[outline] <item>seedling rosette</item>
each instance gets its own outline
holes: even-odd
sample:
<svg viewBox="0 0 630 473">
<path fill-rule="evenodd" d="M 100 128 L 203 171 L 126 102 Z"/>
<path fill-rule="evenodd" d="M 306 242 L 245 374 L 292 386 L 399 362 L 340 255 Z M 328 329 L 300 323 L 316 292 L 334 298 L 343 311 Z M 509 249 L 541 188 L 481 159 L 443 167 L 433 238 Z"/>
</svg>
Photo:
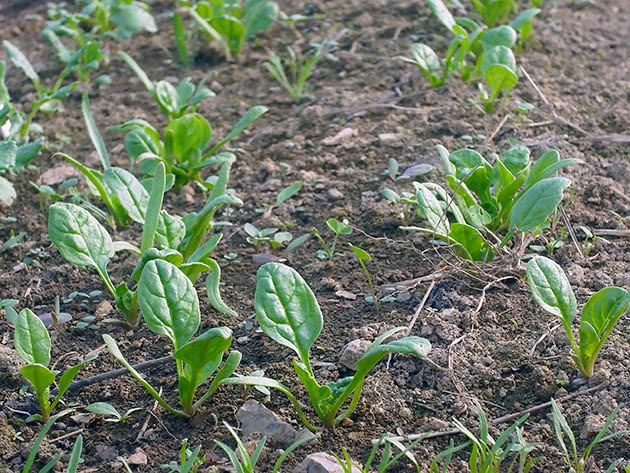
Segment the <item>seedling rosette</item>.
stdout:
<svg viewBox="0 0 630 473">
<path fill-rule="evenodd" d="M 558 264 L 543 256 L 536 256 L 529 261 L 526 273 L 529 286 L 534 300 L 546 311 L 560 318 L 562 322 L 573 352 L 571 356 L 583 376 L 589 378 L 593 375 L 594 365 L 598 355 L 620 317 L 626 313 L 630 307 L 630 292 L 618 287 L 607 287 L 597 292 L 590 297 L 582 309 L 579 331 L 579 345 L 575 339 L 572 328 L 572 323 L 577 312 L 577 305 L 575 296 L 568 280 L 562 269 Z"/>
</svg>

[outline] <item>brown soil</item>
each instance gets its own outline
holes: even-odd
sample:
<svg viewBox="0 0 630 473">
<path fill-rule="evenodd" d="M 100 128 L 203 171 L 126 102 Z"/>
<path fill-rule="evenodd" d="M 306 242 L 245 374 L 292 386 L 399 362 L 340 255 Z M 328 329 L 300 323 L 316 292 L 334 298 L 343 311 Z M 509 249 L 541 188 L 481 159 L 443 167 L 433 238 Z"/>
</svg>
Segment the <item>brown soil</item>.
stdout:
<svg viewBox="0 0 630 473">
<path fill-rule="evenodd" d="M 313 238 L 291 255 L 278 254 L 299 270 L 317 296 L 325 317 L 324 329 L 311 356 L 335 366 L 317 369 L 322 380 L 348 374 L 338 363 L 341 348 L 356 337 L 372 338 L 386 327 L 409 325 L 422 298 L 431 290 L 411 333 L 428 338 L 434 347 L 427 362 L 397 355 L 379 365 L 368 378 L 360 404 L 349 422 L 294 453 L 285 471 L 313 450 L 340 452 L 345 445 L 356 460 L 366 459 L 373 440 L 388 431 L 406 435 L 448 427 L 454 416 L 476 433 L 475 399 L 479 401 L 491 420 L 573 393 L 577 396 L 560 404 L 582 447 L 589 442 L 608 414 L 630 398 L 630 318 L 622 317 L 598 359 L 595 376 L 585 383 L 570 359 L 566 337 L 557 322 L 532 302 L 521 266 L 509 257 L 485 266 L 468 265 L 427 238 L 402 232 L 399 211 L 382 197 L 382 189 L 411 190 L 411 182 L 392 181 L 384 174 L 389 158 L 397 159 L 402 169 L 415 163 L 438 163 L 435 145 L 502 153 L 514 139 L 530 147 L 534 157 L 553 147 L 563 156 L 579 158 L 584 163 L 561 172 L 574 181 L 562 206 L 569 222 L 560 218 L 545 236 L 564 239 L 554 258 L 568 272 L 580 304 L 598 289 L 613 284 L 630 289 L 630 244 L 627 237 L 608 236 L 584 258 L 566 235 L 567 226 L 615 230 L 630 213 L 629 131 L 630 127 L 630 44 L 627 37 L 630 14 L 626 0 L 592 3 L 550 0 L 535 21 L 535 37 L 518 59 L 558 116 L 523 76 L 500 112 L 486 117 L 471 104 L 476 97 L 475 87 L 456 80 L 447 88 L 430 89 L 419 71 L 394 57 L 407 54 L 410 43 L 417 40 L 439 43 L 443 31 L 422 2 L 373 0 L 368 1 L 284 2 L 286 13 L 320 12 L 315 20 L 297 26 L 299 34 L 279 26 L 249 43 L 237 62 L 227 62 L 202 43 L 192 71 L 184 71 L 177 62 L 167 13 L 171 3 L 164 0 L 153 5 L 161 32 L 110 45 L 113 55 L 107 71 L 114 84 L 91 92 L 92 111 L 101 130 L 140 117 L 162 128 L 165 120 L 147 92 L 113 52 L 127 50 L 153 79 L 193 77 L 195 83 L 213 69 L 217 97 L 203 102 L 198 110 L 212 123 L 214 136 L 222 136 L 253 104 L 269 106 L 269 112 L 230 144 L 240 152 L 230 184 L 246 204 L 223 217 L 233 223 L 216 252 L 223 271 L 222 297 L 241 315 L 239 321 L 212 311 L 199 284 L 203 316 L 201 330 L 225 324 L 234 330 L 234 347 L 243 353 L 243 370 L 263 369 L 303 397 L 288 360 L 292 354 L 261 336 L 252 321 L 257 251 L 247 243 L 241 225 L 270 226 L 255 210 L 274 201 L 278 191 L 298 180 L 305 184 L 299 195 L 273 211 L 276 218 L 295 223 L 294 237 L 318 227 L 327 238 L 326 218 L 347 218 L 356 230 L 339 242 L 342 248 L 350 241 L 372 254 L 368 267 L 382 298 L 393 283 L 399 283 L 395 302 L 384 303 L 378 312 L 363 300 L 369 291 L 361 269 L 350 251 L 328 263 L 315 258 L 320 244 Z M 61 306 L 74 321 L 52 329 L 53 357 L 60 369 L 102 346 L 102 333 L 114 336 L 131 363 L 163 357 L 169 346 L 143 326 L 133 330 L 103 320 L 121 314 L 102 310 L 110 299 L 97 275 L 66 263 L 49 240 L 37 193 L 29 183 L 60 162 L 51 156 L 58 148 L 90 166 L 98 162 L 82 121 L 78 92 L 66 100 L 64 113 L 38 117 L 49 146 L 31 169 L 15 177 L 19 197 L 11 208 L 0 207 L 0 213 L 17 221 L 0 221 L 0 241 L 24 232 L 24 241 L 0 253 L 0 299 L 15 298 L 38 313 L 51 312 L 56 295 L 63 299 L 73 292 L 103 291 L 87 305 L 76 299 Z M 146 409 L 124 424 L 111 424 L 91 415 L 67 416 L 55 425 L 36 465 L 42 465 L 57 452 L 70 452 L 77 431 L 85 436 L 83 471 L 123 471 L 117 456 L 127 458 L 141 449 L 149 463 L 132 467 L 137 472 L 161 472 L 159 466 L 177 458 L 184 437 L 208 457 L 203 471 L 220 471 L 228 462 L 213 440 L 232 441 L 220 421 L 236 425 L 235 413 L 248 396 L 256 397 L 298 428 L 298 421 L 286 398 L 274 392 L 270 399 L 237 387 L 222 388 L 204 412 L 192 422 L 166 414 L 131 377 L 124 376 L 69 393 L 65 402 L 81 415 L 89 402 L 108 401 L 122 412 L 137 406 Z M 287 44 L 300 47 L 329 38 L 338 40 L 337 61 L 321 61 L 311 81 L 314 99 L 294 105 L 262 67 L 267 48 L 282 52 Z M 39 34 L 45 23 L 46 8 L 38 2 L 11 2 L 0 11 L 0 37 L 18 44 L 46 80 L 53 80 L 59 67 Z M 38 427 L 24 422 L 24 412 L 37 412 L 34 397 L 0 379 L 3 432 L 8 424 L 18 436 L 4 443 L 0 463 L 20 471 Z M 562 472 L 567 470 L 553 431 L 549 408 L 534 412 L 525 423 L 525 438 L 541 444 L 534 453 L 539 459 L 532 472 Z M 603 471 L 617 458 L 630 456 L 630 444 L 626 435 L 595 448 L 593 471 Z M 168 362 L 146 374 L 175 403 L 177 385 L 174 365 Z M 204 197 L 192 189 L 166 197 L 168 210 L 182 215 L 201 206 Z M 15 103 L 30 102 L 34 90 L 25 77 L 9 66 L 7 84 Z M 424 441 L 413 451 L 425 469 L 433 456 L 448 446 L 449 436 Z M 126 168 L 127 159 L 121 134 L 103 133 L 114 162 Z M 78 375 L 84 378 L 120 367 L 105 351 Z M 534 123 L 502 118 L 522 101 L 537 106 L 526 116 Z M 136 263 L 132 258 L 117 258 L 110 267 L 116 283 Z M 346 127 L 356 129 L 356 135 L 335 146 L 323 143 Z M 117 232 L 116 238 L 139 242 L 141 228 L 132 225 Z M 623 408 L 613 424 L 613 430 L 629 428 L 630 408 Z M 0 343 L 12 347 L 12 327 L 0 320 Z M 92 328 L 76 329 L 76 323 L 89 315 L 97 315 Z M 467 471 L 464 456 L 458 456 L 450 471 Z M 337 296 L 339 289 L 358 295 L 355 301 Z M 393 471 L 411 471 L 411 465 L 401 461 Z M 441 173 L 434 171 L 419 179 L 438 180 Z M 397 133 L 393 141 L 378 139 L 382 133 Z M 580 392 L 606 382 L 597 392 Z M 146 420 L 144 436 L 137 438 Z"/>
</svg>

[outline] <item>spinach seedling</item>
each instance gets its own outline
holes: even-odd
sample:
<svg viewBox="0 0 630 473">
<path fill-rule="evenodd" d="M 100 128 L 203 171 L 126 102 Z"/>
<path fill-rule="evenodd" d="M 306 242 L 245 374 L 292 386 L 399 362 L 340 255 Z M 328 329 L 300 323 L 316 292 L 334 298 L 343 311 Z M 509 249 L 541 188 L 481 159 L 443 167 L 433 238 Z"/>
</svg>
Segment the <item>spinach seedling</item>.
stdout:
<svg viewBox="0 0 630 473">
<path fill-rule="evenodd" d="M 513 459 L 507 471 L 511 473 L 517 465 L 520 472 L 527 473 L 538 459 L 527 460 L 528 454 L 539 444 L 525 443 L 520 428 L 530 414 L 525 414 L 509 427 L 495 440 L 489 434 L 487 417 L 480 405 L 476 403 L 477 412 L 479 417 L 480 431 L 479 436 L 475 435 L 458 420 L 454 420 L 455 427 L 468 438 L 472 447 L 468 462 L 471 470 L 483 473 L 498 473 L 503 470 L 500 466 L 513 454 Z"/>
<path fill-rule="evenodd" d="M 482 18 L 486 26 L 491 27 L 498 23 L 503 23 L 507 20 L 511 13 L 517 9 L 515 0 L 472 0 L 473 5 Z"/>
<path fill-rule="evenodd" d="M 352 234 L 352 228 L 347 225 L 343 222 L 339 222 L 338 220 L 332 218 L 327 220 L 327 225 L 334 234 L 332 245 L 329 247 L 321 236 L 319 232 L 315 227 L 311 231 L 320 242 L 325 249 L 322 251 L 318 251 L 318 258 L 332 260 L 337 255 L 343 255 L 343 253 L 337 253 L 335 252 L 337 240 L 338 240 L 339 236 L 346 236 Z"/>
<path fill-rule="evenodd" d="M 151 94 L 165 116 L 170 121 L 181 117 L 186 114 L 194 112 L 202 101 L 216 95 L 204 85 L 207 81 L 213 72 L 208 73 L 196 87 L 189 76 L 181 81 L 176 87 L 166 80 L 155 82 L 151 81 L 145 72 L 131 56 L 121 50 L 118 54 L 123 60 L 138 77 L 141 81 L 149 93 Z"/>
<path fill-rule="evenodd" d="M 217 371 L 232 341 L 232 330 L 226 327 L 212 328 L 192 340 L 200 325 L 200 314 L 199 303 L 196 291 L 190 279 L 174 265 L 166 260 L 151 260 L 146 264 L 138 283 L 138 302 L 147 325 L 155 334 L 165 336 L 170 342 L 173 348 L 179 382 L 178 389 L 182 410 L 171 407 L 163 397 L 127 362 L 114 339 L 106 333 L 103 337 L 109 351 L 156 400 L 164 409 L 173 414 L 186 417 L 192 417 L 204 402 L 210 399 L 225 379 L 231 376 L 238 367 L 241 357 L 240 352 L 234 351 L 230 353 L 222 367 Z M 199 389 L 216 371 L 215 377 L 205 393 L 195 402 L 195 395 Z"/>
<path fill-rule="evenodd" d="M 519 50 L 523 50 L 526 42 L 531 36 L 533 30 L 532 21 L 533 18 L 540 13 L 541 10 L 538 8 L 533 8 L 531 9 L 527 9 L 519 13 L 519 14 L 511 23 L 512 28 L 519 32 L 519 40 L 518 44 Z"/>
<path fill-rule="evenodd" d="M 115 181 L 116 195 L 120 202 L 126 202 L 124 207 L 130 217 L 143 225 L 141 248 L 127 242 L 113 242 L 108 232 L 90 213 L 78 206 L 67 203 L 56 203 L 49 208 L 49 237 L 65 259 L 74 264 L 96 270 L 129 324 L 134 327 L 139 321 L 137 311 L 137 294 L 129 289 L 125 281 L 114 288 L 106 267 L 116 251 L 129 250 L 139 255 L 140 259 L 130 277 L 131 281 L 138 281 L 146 264 L 151 260 L 163 259 L 177 265 L 194 283 L 202 272 L 211 271 L 206 281 L 208 297 L 215 310 L 232 315 L 237 314 L 222 301 L 219 291 L 220 279 L 220 266 L 210 257 L 223 235 L 219 233 L 205 239 L 215 213 L 222 205 L 229 203 L 242 203 L 239 199 L 225 193 L 233 159 L 224 163 L 212 192 L 203 208 L 198 212 L 192 212 L 184 217 L 172 216 L 161 208 L 165 185 L 165 170 L 162 163 L 158 163 L 150 195 L 131 174 L 119 168 L 112 168 L 113 177 L 124 176 L 133 184 L 126 189 L 121 178 Z"/>
<path fill-rule="evenodd" d="M 257 33 L 263 32 L 272 26 L 278 17 L 279 8 L 276 3 L 268 0 L 247 0 L 243 6 L 240 1 L 230 0 L 213 0 L 211 1 L 198 1 L 193 5 L 189 2 L 183 2 L 184 4 L 188 3 L 190 7 L 189 12 L 200 28 L 211 40 L 216 41 L 226 57 L 229 59 L 238 54 L 247 39 Z"/>
<path fill-rule="evenodd" d="M 545 310 L 561 319 L 573 353 L 571 357 L 575 362 L 579 371 L 584 377 L 589 378 L 593 375 L 594 365 L 598 355 L 620 317 L 626 313 L 630 307 L 630 292 L 618 287 L 607 287 L 593 294 L 588 300 L 582 310 L 579 331 L 579 346 L 575 339 L 572 328 L 572 323 L 577 311 L 577 306 L 575 296 L 568 280 L 562 268 L 555 262 L 543 256 L 536 256 L 528 262 L 526 273 L 530 290 L 535 301 Z"/>
<path fill-rule="evenodd" d="M 580 473 L 587 473 L 591 470 L 590 465 L 590 460 L 592 449 L 602 443 L 624 434 L 630 434 L 630 430 L 619 430 L 609 434 L 610 427 L 614 419 L 622 407 L 621 405 L 616 407 L 607 418 L 603 426 L 592 441 L 588 444 L 582 452 L 578 452 L 575 436 L 566 419 L 560 410 L 555 400 L 551 399 L 554 430 L 557 439 L 571 472 Z M 569 441 L 569 446 L 565 440 L 565 434 Z"/>
<path fill-rule="evenodd" d="M 32 384 L 40 406 L 41 415 L 37 414 L 30 418 L 49 421 L 51 412 L 61 400 L 74 378 L 85 363 L 96 358 L 97 354 L 91 354 L 83 361 L 64 372 L 58 382 L 59 390 L 51 404 L 50 399 L 50 388 L 55 381 L 56 375 L 48 366 L 51 359 L 51 343 L 50 336 L 42 320 L 29 309 L 23 309 L 19 314 L 14 335 L 14 343 L 17 354 L 27 363 L 19 372 Z"/>
<path fill-rule="evenodd" d="M 21 473 L 30 473 L 44 438 L 52 426 L 57 420 L 71 411 L 68 409 L 52 417 L 46 422 L 37 436 L 29 453 Z M 65 473 L 76 473 L 79 465 L 82 461 L 81 457 L 83 448 L 83 436 L 79 434 L 74 444 Z M 46 465 L 39 470 L 39 473 L 47 473 L 52 470 L 64 454 L 60 453 L 52 458 Z"/>
<path fill-rule="evenodd" d="M 176 461 L 172 461 L 167 464 L 164 464 L 159 467 L 170 473 L 196 473 L 206 460 L 206 456 L 200 457 L 201 445 L 199 445 L 193 450 L 188 449 L 188 439 L 185 438 L 182 442 L 182 446 L 179 453 L 179 463 Z"/>
<path fill-rule="evenodd" d="M 378 337 L 374 341 L 357 363 L 358 369 L 354 375 L 322 386 L 316 381 L 309 354 L 311 347 L 316 341 L 323 327 L 323 319 L 319 305 L 311 289 L 297 271 L 282 263 L 266 263 L 258 269 L 255 298 L 256 316 L 259 325 L 266 335 L 281 345 L 295 351 L 299 360 L 292 361 L 296 376 L 306 389 L 313 409 L 326 428 L 331 429 L 344 419 L 352 414 L 357 406 L 366 377 L 378 362 L 390 353 L 403 353 L 421 357 L 427 356 L 432 345 L 424 338 L 411 336 L 384 343 L 387 338 L 406 329 L 401 327 L 390 330 Z M 319 430 L 309 423 L 294 395 L 282 384 L 270 378 L 246 376 L 232 378 L 224 382 L 231 384 L 260 385 L 280 390 L 289 398 L 305 426 L 312 431 Z M 340 412 L 344 404 L 351 398 L 350 404 L 345 411 Z"/>
<path fill-rule="evenodd" d="M 55 104 L 69 95 L 77 85 L 76 81 L 70 84 L 62 87 L 65 78 L 70 74 L 71 70 L 67 68 L 61 71 L 53 86 L 49 88 L 42 84 L 39 74 L 35 70 L 27 58 L 17 47 L 7 40 L 3 40 L 3 45 L 7 58 L 32 82 L 36 90 L 37 97 L 30 105 L 30 113 L 25 117 L 15 110 L 11 119 L 11 127 L 17 127 L 17 135 L 22 141 L 27 137 L 33 120 L 35 116 L 40 110 L 52 112 L 56 110 Z M 4 79 L 4 63 L 1 64 L 2 73 L 1 75 Z M 7 92 L 0 92 L 1 96 Z M 3 100 L 3 104 L 8 103 Z"/>
<path fill-rule="evenodd" d="M 121 40 L 130 38 L 134 35 L 144 31 L 151 33 L 157 32 L 157 26 L 147 3 L 137 0 L 80 0 L 77 4 L 82 4 L 83 8 L 77 13 L 72 13 L 65 9 L 63 3 L 59 5 L 49 4 L 48 9 L 48 15 L 51 20 L 47 27 L 54 28 L 58 32 L 77 40 L 83 38 L 95 38 L 99 36 L 105 39 Z"/>
<path fill-rule="evenodd" d="M 371 276 L 365 265 L 365 262 L 369 262 L 371 260 L 371 256 L 364 250 L 360 248 L 349 243 L 349 244 L 357 259 L 366 277 L 371 293 L 373 302 L 377 311 L 379 310 L 379 302 L 376 296 L 375 290 Z"/>
<path fill-rule="evenodd" d="M 284 60 L 272 51 L 269 52 L 268 60 L 264 64 L 265 67 L 272 76 L 289 94 L 295 103 L 298 103 L 313 96 L 305 92 L 308 79 L 312 74 L 317 63 L 327 52 L 330 47 L 329 42 L 324 42 L 323 47 L 313 47 L 304 55 L 299 58 L 291 47 L 287 47 L 288 56 Z"/>
<path fill-rule="evenodd" d="M 245 445 L 234 428 L 225 422 L 223 422 L 225 426 L 236 442 L 237 447 L 236 451 L 221 441 L 215 440 L 215 442 L 227 455 L 234 468 L 237 473 L 256 473 L 256 467 L 266 442 L 266 437 L 264 437 L 257 443 L 255 448 L 252 453 Z M 286 448 L 273 465 L 272 473 L 277 473 L 282 465 L 286 460 L 288 455 L 303 444 L 312 440 L 318 437 L 317 435 L 311 435 L 299 439 Z"/>
<path fill-rule="evenodd" d="M 219 152 L 228 142 L 237 136 L 249 125 L 265 113 L 268 108 L 261 106 L 254 106 L 247 112 L 224 138 L 213 146 L 209 146 L 212 139 L 212 128 L 206 119 L 198 113 L 188 113 L 178 118 L 170 120 L 161 139 L 158 130 L 144 120 L 132 120 L 111 130 L 126 132 L 125 145 L 130 158 L 131 167 L 136 160 L 141 160 L 139 171 L 147 177 L 146 182 L 153 176 L 157 163 L 161 162 L 165 165 L 169 184 L 173 183 L 178 190 L 190 181 L 194 181 L 206 190 L 212 189 L 212 184 L 201 179 L 200 174 L 203 169 L 211 165 L 221 164 L 234 155 Z"/>
<path fill-rule="evenodd" d="M 438 152 L 442 161 L 451 195 L 440 185 L 433 183 L 414 184 L 416 188 L 417 215 L 428 222 L 428 228 L 416 227 L 401 227 L 402 229 L 426 232 L 451 244 L 460 256 L 477 261 L 491 261 L 495 254 L 494 243 L 498 243 L 499 248 L 505 246 L 513 237 L 516 231 L 539 231 L 562 200 L 564 190 L 572 181 L 563 177 L 553 177 L 558 170 L 581 162 L 573 158 L 561 160 L 556 150 L 547 151 L 535 162 L 531 162 L 529 150 L 523 146 L 515 146 L 507 151 L 502 159 L 497 158 L 493 167 L 477 152 L 465 148 L 451 153 L 439 144 Z M 448 212 L 456 220 L 450 224 Z"/>
<path fill-rule="evenodd" d="M 105 422 L 115 422 L 113 423 L 125 422 L 131 418 L 131 414 L 135 412 L 143 410 L 142 408 L 133 408 L 126 411 L 124 415 L 121 415 L 114 406 L 106 402 L 96 402 L 89 404 L 86 408 L 90 413 L 97 414 L 103 416 Z"/>
</svg>

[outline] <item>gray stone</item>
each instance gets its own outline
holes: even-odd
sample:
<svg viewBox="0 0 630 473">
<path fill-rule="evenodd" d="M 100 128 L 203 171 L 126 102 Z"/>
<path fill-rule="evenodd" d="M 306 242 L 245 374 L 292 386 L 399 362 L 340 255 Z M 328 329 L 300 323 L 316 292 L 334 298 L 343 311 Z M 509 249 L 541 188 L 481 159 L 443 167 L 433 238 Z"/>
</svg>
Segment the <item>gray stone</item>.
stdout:
<svg viewBox="0 0 630 473">
<path fill-rule="evenodd" d="M 332 188 L 328 190 L 328 196 L 333 200 L 340 200 L 344 198 L 344 194 L 339 190 L 334 188 Z"/>
<path fill-rule="evenodd" d="M 340 363 L 347 368 L 356 371 L 357 369 L 357 362 L 363 355 L 367 349 L 371 344 L 370 342 L 364 339 L 355 339 L 345 345 L 342 349 L 340 357 Z"/>
<path fill-rule="evenodd" d="M 298 465 L 293 471 L 293 473 L 344 473 L 344 470 L 335 457 L 324 452 L 318 452 L 312 454 L 305 458 L 303 462 Z M 353 465 L 352 468 L 352 473 L 362 473 L 359 469 Z"/>
<path fill-rule="evenodd" d="M 283 420 L 276 414 L 255 400 L 247 400 L 239 410 L 236 415 L 241 423 L 242 436 L 245 439 L 255 434 L 259 434 L 267 437 L 268 441 L 278 446 L 287 447 L 299 438 L 298 432 L 289 424 Z"/>
</svg>

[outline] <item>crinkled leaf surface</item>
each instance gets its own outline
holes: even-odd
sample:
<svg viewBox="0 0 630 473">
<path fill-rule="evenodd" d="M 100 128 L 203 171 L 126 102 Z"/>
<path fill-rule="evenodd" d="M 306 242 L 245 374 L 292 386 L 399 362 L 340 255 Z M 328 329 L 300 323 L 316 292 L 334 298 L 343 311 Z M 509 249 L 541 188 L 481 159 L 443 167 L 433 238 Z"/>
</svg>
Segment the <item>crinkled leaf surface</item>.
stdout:
<svg viewBox="0 0 630 473">
<path fill-rule="evenodd" d="M 162 260 L 152 260 L 146 264 L 139 281 L 137 290 L 139 303 L 146 323 L 154 333 L 167 336 L 171 340 L 176 350 L 183 346 L 198 329 L 200 322 L 200 314 L 198 297 L 192 283 L 187 276 L 172 264 Z"/>
<path fill-rule="evenodd" d="M 114 253 L 111 237 L 104 227 L 88 212 L 79 206 L 67 203 L 54 203 L 49 210 L 49 220 L 48 225 L 49 237 L 67 261 L 80 266 L 98 269 L 105 274 L 107 265 Z"/>
<path fill-rule="evenodd" d="M 255 296 L 256 313 L 258 322 L 265 334 L 277 342 L 295 351 L 305 365 L 310 366 L 308 359 L 310 349 L 320 333 L 323 325 L 323 318 L 317 301 L 311 289 L 297 271 L 281 263 L 267 263 L 259 268 L 257 275 L 257 284 Z"/>
<path fill-rule="evenodd" d="M 51 343 L 49 334 L 42 320 L 29 309 L 25 308 L 19 314 L 14 335 L 14 342 L 15 348 L 21 358 L 29 364 L 40 364 L 46 366 L 50 363 L 51 355 Z"/>
<path fill-rule="evenodd" d="M 561 267 L 556 263 L 550 259 L 542 256 L 536 256 L 528 262 L 527 267 L 526 274 L 529 286 L 534 300 L 544 309 L 552 314 L 562 318 L 568 326 L 571 322 L 575 315 L 577 308 L 576 300 L 573 291 L 567 278 Z"/>
</svg>

